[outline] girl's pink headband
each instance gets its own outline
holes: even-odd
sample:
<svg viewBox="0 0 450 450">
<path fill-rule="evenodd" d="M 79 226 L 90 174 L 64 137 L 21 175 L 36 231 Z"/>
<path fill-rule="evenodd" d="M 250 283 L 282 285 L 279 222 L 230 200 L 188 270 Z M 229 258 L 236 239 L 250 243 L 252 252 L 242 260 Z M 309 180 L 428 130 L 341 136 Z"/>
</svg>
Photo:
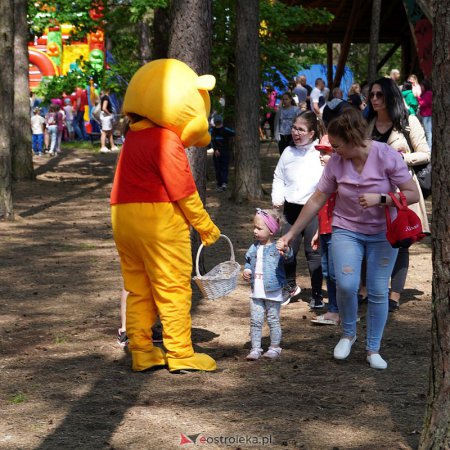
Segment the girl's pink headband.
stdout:
<svg viewBox="0 0 450 450">
<path fill-rule="evenodd" d="M 270 232 L 274 234 L 278 232 L 280 228 L 280 226 L 277 220 L 273 217 L 265 210 L 264 210 L 257 208 L 256 213 L 256 215 L 258 215 L 262 217 L 264 222 L 267 226 L 270 231 Z"/>
</svg>

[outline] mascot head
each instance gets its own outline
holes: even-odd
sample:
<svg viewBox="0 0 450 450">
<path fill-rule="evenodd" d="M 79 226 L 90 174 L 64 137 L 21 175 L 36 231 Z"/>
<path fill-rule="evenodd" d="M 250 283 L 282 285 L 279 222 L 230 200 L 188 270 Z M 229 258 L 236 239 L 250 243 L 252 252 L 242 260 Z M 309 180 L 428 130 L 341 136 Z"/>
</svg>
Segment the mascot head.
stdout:
<svg viewBox="0 0 450 450">
<path fill-rule="evenodd" d="M 140 68 L 132 78 L 127 89 L 124 100 L 123 109 L 125 113 L 133 113 L 146 118 L 158 126 L 166 128 L 176 133 L 180 138 L 185 147 L 194 146 L 206 146 L 210 141 L 207 118 L 210 111 L 210 101 L 208 92 L 214 88 L 215 78 L 211 75 L 199 76 L 183 62 L 173 59 L 159 59 L 151 62 Z"/>
</svg>

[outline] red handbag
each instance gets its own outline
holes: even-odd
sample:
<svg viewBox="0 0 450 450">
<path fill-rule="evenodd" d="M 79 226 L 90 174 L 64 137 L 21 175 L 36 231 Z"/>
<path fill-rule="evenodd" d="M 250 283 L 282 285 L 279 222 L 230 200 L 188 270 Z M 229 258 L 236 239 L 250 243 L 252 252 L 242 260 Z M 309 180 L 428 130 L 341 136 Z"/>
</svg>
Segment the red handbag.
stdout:
<svg viewBox="0 0 450 450">
<path fill-rule="evenodd" d="M 402 192 L 399 192 L 400 202 L 393 192 L 389 194 L 394 204 L 398 211 L 396 219 L 392 221 L 391 220 L 389 208 L 387 205 L 385 208 L 387 227 L 386 236 L 392 247 L 397 248 L 409 248 L 414 243 L 419 241 L 425 237 L 420 219 L 415 212 L 408 208 L 406 198 Z"/>
</svg>

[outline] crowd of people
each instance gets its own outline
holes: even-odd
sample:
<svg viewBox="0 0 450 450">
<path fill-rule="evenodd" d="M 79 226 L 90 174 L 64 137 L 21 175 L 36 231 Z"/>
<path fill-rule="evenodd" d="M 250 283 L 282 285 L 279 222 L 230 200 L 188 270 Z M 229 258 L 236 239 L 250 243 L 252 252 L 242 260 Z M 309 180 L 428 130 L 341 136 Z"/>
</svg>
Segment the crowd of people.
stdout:
<svg viewBox="0 0 450 450">
<path fill-rule="evenodd" d="M 414 168 L 429 163 L 431 151 L 431 86 L 428 80 L 419 81 L 415 75 L 410 75 L 401 86 L 398 70 L 392 70 L 391 75 L 361 87 L 358 83 L 352 85 L 346 101 L 340 88 L 336 88 L 329 92 L 321 78 L 316 79 L 314 88 L 309 87 L 304 76 L 298 77 L 291 90 L 282 93 L 279 107 L 273 107 L 273 136 L 278 143 L 280 157 L 274 173 L 272 189 L 272 210 L 257 211 L 254 221 L 254 243 L 247 253 L 243 277 L 251 282 L 251 350 L 246 359 L 277 358 L 281 353 L 280 307 L 299 298 L 302 289 L 296 283 L 296 257 L 302 240 L 310 276 L 311 294 L 308 300 L 311 311 L 319 311 L 327 307 L 327 312 L 312 319 L 315 324 L 342 326 L 342 335 L 333 351 L 334 359 L 347 359 L 357 338 L 357 324 L 362 303 L 367 303 L 366 321 L 367 325 L 366 347 L 368 364 L 374 369 L 386 369 L 388 364 L 380 354 L 383 333 L 389 313 L 398 312 L 410 262 L 408 248 L 394 248 L 386 238 L 385 206 L 395 215 L 391 193 L 398 197 L 403 195 L 411 209 L 419 216 L 424 233 L 430 233 L 423 195 Z M 261 347 L 261 330 L 265 312 L 270 330 L 270 347 L 265 353 Z M 327 281 L 328 306 L 324 302 L 322 296 L 322 277 Z M 273 105 L 273 87 L 268 87 L 267 94 Z M 262 126 L 270 119 L 266 114 L 262 120 Z M 274 246 L 279 250 L 278 258 L 273 250 Z M 279 230 L 282 235 L 277 241 L 276 234 Z"/>
<path fill-rule="evenodd" d="M 94 112 L 98 104 L 98 114 L 92 113 L 89 124 L 91 128 L 89 134 L 86 128 L 85 111 L 88 106 L 87 94 L 85 90 L 77 88 L 75 95 L 52 99 L 50 105 L 43 106 L 42 101 L 37 98 L 33 92 L 30 93 L 31 126 L 32 136 L 32 146 L 33 154 L 38 157 L 43 155 L 54 156 L 61 153 L 61 141 L 89 141 L 93 135 L 100 134 L 101 153 L 119 151 L 114 142 L 113 132 L 115 120 L 114 108 L 107 89 L 103 90 L 100 97 L 95 99 Z"/>
</svg>

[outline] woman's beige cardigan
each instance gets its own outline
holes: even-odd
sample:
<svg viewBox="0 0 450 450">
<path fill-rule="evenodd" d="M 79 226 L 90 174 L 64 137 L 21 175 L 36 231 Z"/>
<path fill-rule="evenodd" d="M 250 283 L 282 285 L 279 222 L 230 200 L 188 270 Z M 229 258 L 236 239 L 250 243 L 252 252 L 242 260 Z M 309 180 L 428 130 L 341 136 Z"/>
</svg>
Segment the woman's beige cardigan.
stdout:
<svg viewBox="0 0 450 450">
<path fill-rule="evenodd" d="M 409 206 L 419 217 L 422 223 L 423 232 L 430 233 L 424 198 L 416 175 L 411 166 L 426 164 L 430 161 L 431 155 L 425 136 L 424 129 L 415 115 L 409 115 L 410 139 L 413 149 L 410 149 L 404 134 L 394 129 L 388 137 L 387 144 L 397 150 L 402 150 L 404 159 L 409 168 L 415 182 L 418 188 L 420 197 L 419 202 Z M 375 124 L 376 118 L 369 123 L 369 135 L 370 137 Z"/>
</svg>

